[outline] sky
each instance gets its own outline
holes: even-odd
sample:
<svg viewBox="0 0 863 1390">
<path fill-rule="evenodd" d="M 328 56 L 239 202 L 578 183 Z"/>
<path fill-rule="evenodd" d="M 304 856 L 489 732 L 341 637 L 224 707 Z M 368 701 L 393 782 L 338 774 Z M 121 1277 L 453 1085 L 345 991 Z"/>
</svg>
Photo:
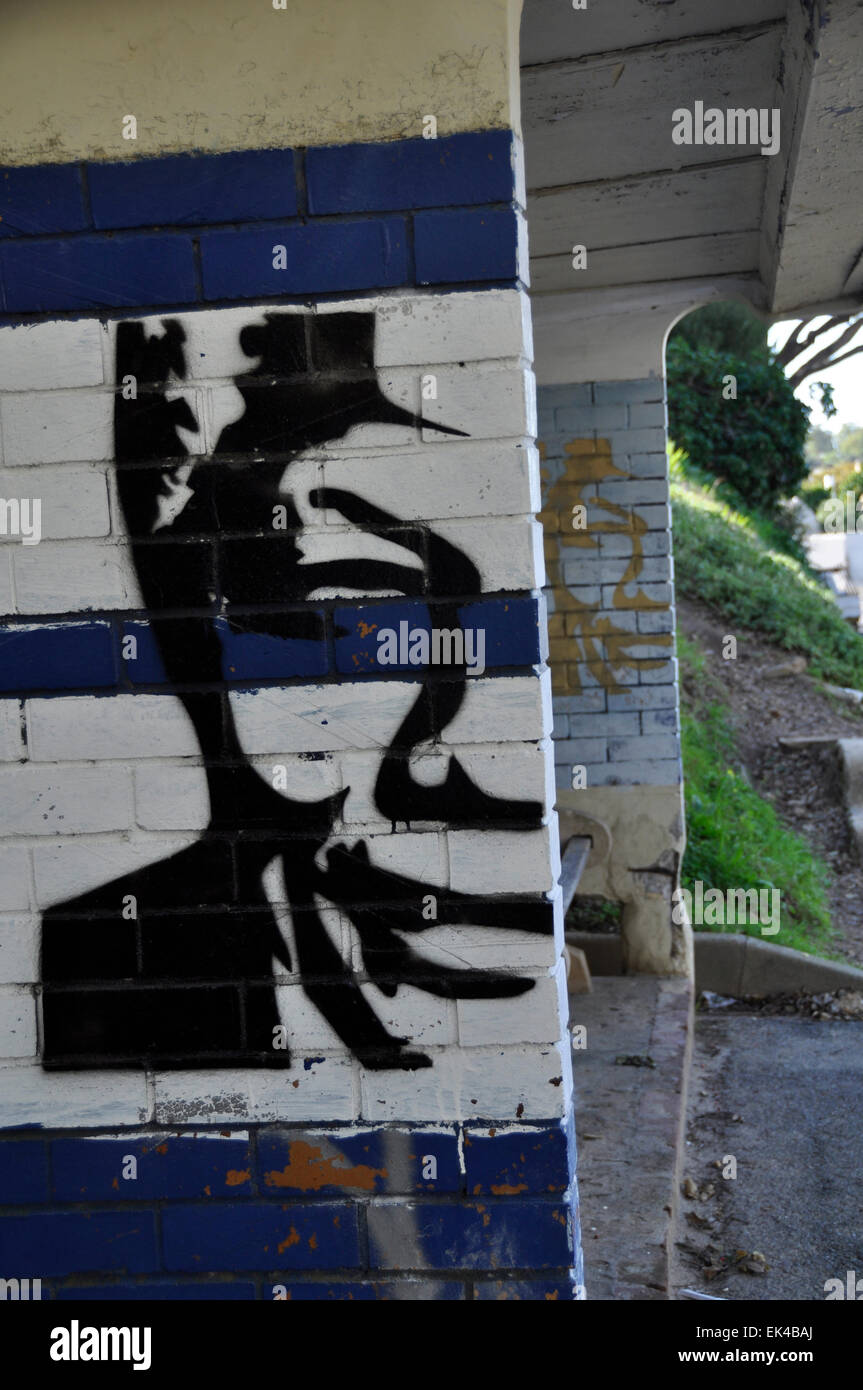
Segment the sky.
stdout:
<svg viewBox="0 0 863 1390">
<path fill-rule="evenodd" d="M 830 381 L 834 387 L 834 402 L 838 413 L 828 421 L 816 401 L 808 393 L 813 382 L 804 382 L 795 394 L 803 403 L 812 407 L 809 424 L 821 426 L 835 433 L 846 423 L 863 426 L 863 352 L 829 369 L 818 372 L 816 379 Z M 784 342 L 795 320 L 783 322 L 772 327 L 769 332 L 769 344 L 774 347 Z M 842 351 L 863 341 L 863 325 L 856 339 L 845 345 Z M 816 323 L 826 321 L 826 316 L 822 316 Z M 841 327 L 832 336 L 839 336 Z M 819 346 L 827 342 L 826 337 Z"/>
</svg>

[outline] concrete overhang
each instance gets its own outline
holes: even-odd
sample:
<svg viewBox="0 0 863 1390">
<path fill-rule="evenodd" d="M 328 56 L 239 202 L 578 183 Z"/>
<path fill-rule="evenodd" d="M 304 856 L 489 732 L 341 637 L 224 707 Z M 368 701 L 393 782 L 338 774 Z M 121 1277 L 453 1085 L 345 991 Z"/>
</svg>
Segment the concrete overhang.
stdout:
<svg viewBox="0 0 863 1390">
<path fill-rule="evenodd" d="M 622 310 L 627 297 L 670 322 L 695 305 L 718 297 L 743 297 L 767 318 L 852 309 L 863 302 L 863 4 L 855 0 L 586 0 L 586 9 L 574 9 L 569 0 L 525 0 L 521 30 L 521 67 L 532 300 L 540 336 L 549 325 L 580 316 L 609 291 Z M 780 111 L 779 152 L 763 155 L 758 145 L 673 143 L 674 111 L 712 108 Z M 572 268 L 575 245 L 587 246 L 587 269 Z"/>
</svg>

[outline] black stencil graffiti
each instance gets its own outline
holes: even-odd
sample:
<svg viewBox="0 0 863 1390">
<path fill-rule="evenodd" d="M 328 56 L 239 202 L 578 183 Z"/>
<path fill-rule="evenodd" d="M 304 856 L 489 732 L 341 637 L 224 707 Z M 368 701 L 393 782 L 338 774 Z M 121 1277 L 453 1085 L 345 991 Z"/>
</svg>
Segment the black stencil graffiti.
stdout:
<svg viewBox="0 0 863 1390">
<path fill-rule="evenodd" d="M 321 588 L 436 596 L 445 625 L 458 627 L 458 605 L 481 591 L 481 577 L 468 556 L 424 524 L 408 524 L 349 490 L 313 490 L 310 504 L 335 511 L 356 530 L 384 536 L 421 561 L 421 566 L 345 556 L 322 564 L 302 563 L 302 520 L 289 492 L 290 464 L 311 447 L 337 440 L 362 422 L 421 425 L 452 434 L 461 432 L 422 420 L 384 397 L 373 361 L 375 315 L 363 312 L 273 313 L 241 329 L 239 346 L 258 364 L 234 379 L 246 409 L 222 431 L 211 456 L 191 458 L 177 430 L 198 430 L 195 414 L 175 386 L 186 379 L 185 332 L 177 320 L 162 320 L 163 334 L 148 336 L 138 321 L 117 326 L 117 381 L 134 379 L 136 391 L 116 394 L 115 439 L 118 488 L 143 600 L 168 679 L 194 726 L 207 776 L 210 824 L 193 846 L 45 912 L 42 932 L 43 1062 L 45 1067 L 291 1065 L 291 1056 L 273 1043 L 280 1024 L 273 962 L 297 972 L 306 994 L 350 1050 L 370 1069 L 430 1067 L 432 1059 L 386 1029 L 359 986 L 365 978 L 390 998 L 405 984 L 444 998 L 514 997 L 532 988 L 534 981 L 500 971 L 440 965 L 419 955 L 405 938 L 434 926 L 464 924 L 551 934 L 553 908 L 543 896 L 486 898 L 438 888 L 375 865 L 365 843 L 340 843 L 335 828 L 348 790 L 311 802 L 294 799 L 265 782 L 242 747 L 223 674 L 220 630 L 320 639 L 322 603 L 309 598 Z M 417 682 L 417 697 L 381 755 L 373 796 L 382 815 L 394 823 L 425 821 L 523 830 L 540 824 L 541 803 L 492 797 L 476 786 L 454 755 L 443 783 L 424 786 L 412 777 L 411 754 L 452 722 L 466 695 L 466 670 L 457 667 Z M 320 901 L 338 908 L 351 924 L 362 954 L 360 975 L 344 959 L 321 918 Z M 264 888 L 264 872 L 275 863 L 281 868 L 292 928 L 295 963 Z M 437 914 L 427 921 L 418 908 L 432 892 Z M 285 506 L 286 526 L 273 529 L 275 506 Z"/>
</svg>

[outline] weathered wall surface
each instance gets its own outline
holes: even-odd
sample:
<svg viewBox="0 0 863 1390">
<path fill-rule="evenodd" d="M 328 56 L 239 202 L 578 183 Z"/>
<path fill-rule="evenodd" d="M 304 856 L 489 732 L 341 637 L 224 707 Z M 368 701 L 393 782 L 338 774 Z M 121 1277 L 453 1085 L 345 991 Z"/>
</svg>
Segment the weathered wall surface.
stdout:
<svg viewBox="0 0 863 1390">
<path fill-rule="evenodd" d="M 170 0 L 118 7 L 112 0 L 6 0 L 0 20 L 0 147 L 4 164 L 123 159 L 168 152 L 236 150 L 407 138 L 421 134 L 423 115 L 436 116 L 440 134 L 517 126 L 517 31 L 521 0 L 436 0 L 432 6 L 419 0 L 329 0 L 323 5 L 290 0 L 279 10 L 268 0 L 249 5 L 238 0 L 197 0 L 180 8 Z M 137 139 L 124 139 L 123 120 L 130 114 L 137 119 Z"/>
<path fill-rule="evenodd" d="M 464 133 L 441 139 L 350 143 L 105 162 L 89 136 L 89 162 L 10 167 L 2 186 L 0 401 L 3 498 L 41 507 L 39 544 L 8 533 L 0 549 L 3 622 L 0 1105 L 14 1211 L 2 1219 L 3 1265 L 10 1277 L 42 1277 L 50 1295 L 234 1297 L 569 1297 L 580 1274 L 552 759 L 533 386 L 518 148 L 478 91 Z M 505 50 L 510 15 L 495 5 L 494 40 Z M 377 109 L 376 136 L 396 130 Z"/>
<path fill-rule="evenodd" d="M 579 890 L 623 901 L 626 957 L 629 969 L 686 970 L 687 944 L 670 919 L 671 897 L 684 844 L 670 519 L 666 450 L 664 383 L 659 377 L 625 381 L 601 381 L 541 387 L 538 393 L 548 597 L 558 806 L 566 826 L 566 814 L 592 816 L 610 831 L 611 854 L 590 861 Z"/>
</svg>

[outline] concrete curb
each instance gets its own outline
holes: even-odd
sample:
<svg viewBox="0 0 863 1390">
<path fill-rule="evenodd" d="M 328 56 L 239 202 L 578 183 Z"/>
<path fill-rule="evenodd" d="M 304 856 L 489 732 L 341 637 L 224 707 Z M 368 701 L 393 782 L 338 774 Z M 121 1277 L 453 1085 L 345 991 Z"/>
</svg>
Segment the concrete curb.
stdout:
<svg viewBox="0 0 863 1390">
<path fill-rule="evenodd" d="M 694 932 L 696 988 L 736 997 L 797 992 L 818 993 L 848 988 L 863 989 L 863 971 L 842 963 L 829 961 L 779 945 L 736 933 Z"/>
</svg>

